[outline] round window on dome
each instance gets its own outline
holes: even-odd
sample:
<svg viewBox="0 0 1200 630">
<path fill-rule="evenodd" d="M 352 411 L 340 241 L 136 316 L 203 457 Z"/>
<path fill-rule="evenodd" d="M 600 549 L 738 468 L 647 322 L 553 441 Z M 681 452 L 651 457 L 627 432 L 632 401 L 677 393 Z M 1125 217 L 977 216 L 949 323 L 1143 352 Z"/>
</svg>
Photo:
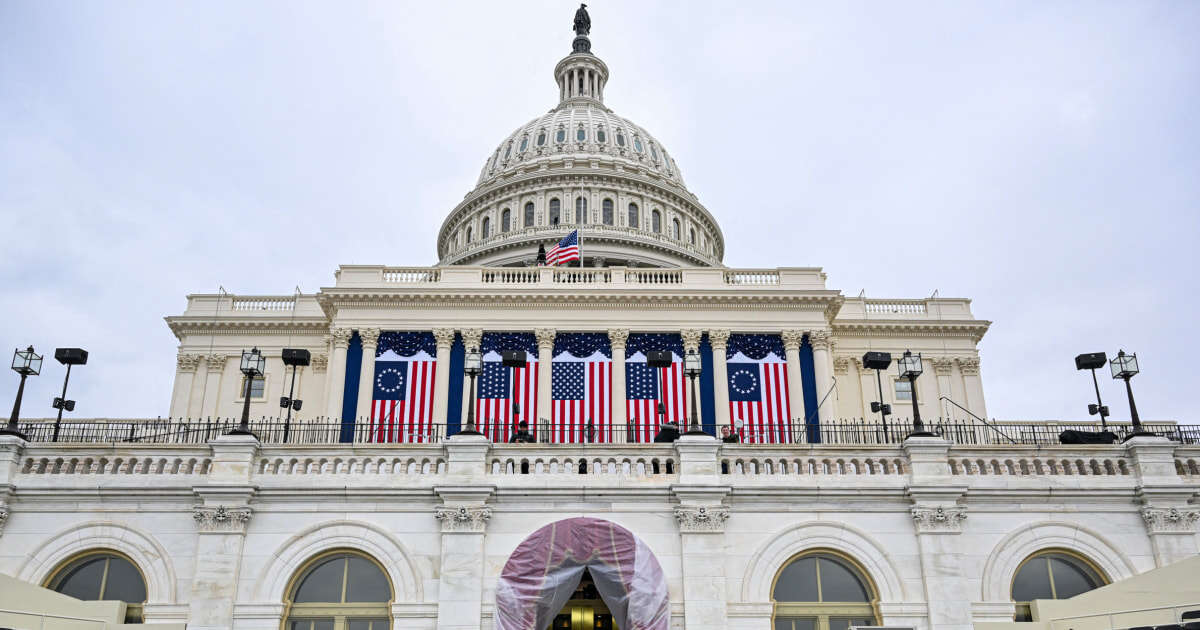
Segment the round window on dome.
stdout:
<svg viewBox="0 0 1200 630">
<path fill-rule="evenodd" d="M 617 132 L 616 137 L 616 142 L 619 147 L 625 147 L 625 138 L 622 132 Z"/>
<path fill-rule="evenodd" d="M 597 130 L 597 141 L 600 143 L 606 143 L 606 134 L 605 130 L 601 128 Z"/>
<path fill-rule="evenodd" d="M 565 142 L 565 129 L 561 128 L 557 130 L 555 141 L 556 139 L 556 143 L 561 144 Z"/>
<path fill-rule="evenodd" d="M 581 127 L 577 131 L 576 138 L 577 136 L 577 141 L 582 142 L 586 140 L 586 130 Z"/>
<path fill-rule="evenodd" d="M 638 153 L 642 153 L 644 149 L 639 137 L 635 137 L 633 143 L 634 141 L 634 148 Z"/>
</svg>

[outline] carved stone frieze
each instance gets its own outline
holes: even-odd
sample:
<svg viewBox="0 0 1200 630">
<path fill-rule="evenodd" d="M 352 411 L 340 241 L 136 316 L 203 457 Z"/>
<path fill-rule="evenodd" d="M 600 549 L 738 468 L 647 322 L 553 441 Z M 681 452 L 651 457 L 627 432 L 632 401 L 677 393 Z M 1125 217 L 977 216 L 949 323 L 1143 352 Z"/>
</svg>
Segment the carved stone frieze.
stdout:
<svg viewBox="0 0 1200 630">
<path fill-rule="evenodd" d="M 443 532 L 484 532 L 493 510 L 487 506 L 440 506 L 435 508 L 434 516 L 441 524 Z"/>
<path fill-rule="evenodd" d="M 195 372 L 197 369 L 203 357 L 201 354 L 181 353 L 177 357 L 177 367 L 180 372 Z"/>
<path fill-rule="evenodd" d="M 6 506 L 0 505 L 0 534 L 2 534 L 4 527 L 9 515 L 9 510 Z"/>
<path fill-rule="evenodd" d="M 954 364 L 954 360 L 950 358 L 934 357 L 935 358 L 928 359 L 934 368 L 936 374 L 940 376 L 951 375 Z"/>
<path fill-rule="evenodd" d="M 360 340 L 364 349 L 373 349 L 377 347 L 378 341 L 381 331 L 379 328 L 359 328 L 358 332 Z"/>
<path fill-rule="evenodd" d="M 967 517 L 966 508 L 957 506 L 949 507 L 933 507 L 915 506 L 911 511 L 915 526 L 918 533 L 961 533 L 961 524 Z"/>
<path fill-rule="evenodd" d="M 975 357 L 963 357 L 957 359 L 957 362 L 963 375 L 979 375 L 980 360 Z"/>
<path fill-rule="evenodd" d="M 206 368 L 210 372 L 219 372 L 223 371 L 228 357 L 228 355 L 222 354 L 210 354 L 205 357 Z"/>
<path fill-rule="evenodd" d="M 334 347 L 343 349 L 347 348 L 350 340 L 353 334 L 352 330 L 348 328 L 331 328 L 329 336 L 331 337 Z"/>
<path fill-rule="evenodd" d="M 823 330 L 812 330 L 807 333 L 810 344 L 814 350 L 831 350 L 833 345 L 832 335 L 829 331 Z"/>
<path fill-rule="evenodd" d="M 451 328 L 434 328 L 432 332 L 435 339 L 436 346 L 439 348 L 449 348 L 453 343 L 455 335 L 455 330 Z"/>
<path fill-rule="evenodd" d="M 678 506 L 673 510 L 680 532 L 691 533 L 719 533 L 724 532 L 726 522 L 730 515 L 729 508 L 722 506 Z"/>
<path fill-rule="evenodd" d="M 221 532 L 244 533 L 252 515 L 252 509 L 245 506 L 227 507 L 223 505 L 216 506 L 196 506 L 193 510 L 193 516 L 199 530 L 203 532 Z"/>
<path fill-rule="evenodd" d="M 327 371 L 329 358 L 327 354 L 321 353 L 312 355 L 311 362 L 312 370 L 316 373 L 323 373 Z"/>
<path fill-rule="evenodd" d="M 804 331 L 798 330 L 785 330 L 780 333 L 785 350 L 798 350 L 803 343 Z"/>
<path fill-rule="evenodd" d="M 834 373 L 837 375 L 846 375 L 849 373 L 849 369 L 852 359 L 849 357 L 835 357 L 833 361 Z"/>
<path fill-rule="evenodd" d="M 685 351 L 694 350 L 698 351 L 701 340 L 704 331 L 696 329 L 687 329 L 680 332 Z"/>
<path fill-rule="evenodd" d="M 726 350 L 731 331 L 727 329 L 713 329 L 708 331 L 710 343 L 714 350 Z"/>
<path fill-rule="evenodd" d="M 1180 533 L 1195 534 L 1196 524 L 1200 517 L 1200 509 L 1171 507 L 1167 508 L 1143 507 L 1141 513 L 1150 534 L 1167 533 Z"/>
<path fill-rule="evenodd" d="M 552 349 L 556 336 L 556 329 L 540 328 L 534 330 L 539 350 L 546 349 Z"/>
<path fill-rule="evenodd" d="M 627 329 L 608 329 L 607 333 L 612 349 L 625 349 L 630 331 Z"/>
</svg>

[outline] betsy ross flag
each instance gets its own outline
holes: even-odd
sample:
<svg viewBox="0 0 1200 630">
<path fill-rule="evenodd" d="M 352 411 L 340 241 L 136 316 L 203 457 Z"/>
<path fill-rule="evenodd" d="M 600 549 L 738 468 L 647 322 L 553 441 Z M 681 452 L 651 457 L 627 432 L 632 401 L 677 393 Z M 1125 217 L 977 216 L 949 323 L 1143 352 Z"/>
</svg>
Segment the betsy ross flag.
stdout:
<svg viewBox="0 0 1200 630">
<path fill-rule="evenodd" d="M 546 265 L 557 265 L 580 259 L 579 237 L 578 230 L 574 230 L 565 237 L 547 252 L 546 257 Z"/>
<path fill-rule="evenodd" d="M 370 421 L 367 438 L 371 442 L 433 442 L 432 414 L 436 365 L 436 343 L 431 332 L 386 332 L 380 335 L 377 347 Z"/>
<path fill-rule="evenodd" d="M 612 366 L 610 342 L 605 333 L 561 333 L 556 336 L 553 352 L 551 380 L 552 386 L 552 403 L 549 441 L 559 443 L 606 443 L 612 441 L 611 422 Z"/>
<path fill-rule="evenodd" d="M 780 337 L 776 335 L 736 335 L 731 335 L 728 345 L 727 375 L 731 421 L 737 426 L 737 420 L 742 420 L 741 437 L 743 443 L 779 443 L 792 442 L 789 397 L 788 370 Z"/>
<path fill-rule="evenodd" d="M 627 349 L 630 354 L 626 361 L 626 405 L 628 426 L 626 440 L 632 442 L 651 442 L 659 430 L 662 422 L 671 421 L 679 423 L 680 427 L 686 426 L 688 409 L 687 391 L 682 362 L 683 349 L 681 337 L 677 334 L 636 334 L 629 335 Z M 652 368 L 647 365 L 645 351 L 668 350 L 672 352 L 672 365 L 667 368 Z M 658 413 L 658 402 L 663 402 L 665 416 Z"/>
<path fill-rule="evenodd" d="M 535 432 L 538 371 L 536 340 L 532 333 L 484 333 L 481 340 L 482 368 L 476 406 L 477 430 L 489 437 L 495 442 L 507 442 L 516 428 L 516 424 L 523 420 L 529 423 L 530 432 Z M 503 367 L 501 353 L 505 350 L 526 350 L 527 363 L 525 368 Z M 514 415 L 513 402 L 519 404 L 519 412 Z"/>
</svg>

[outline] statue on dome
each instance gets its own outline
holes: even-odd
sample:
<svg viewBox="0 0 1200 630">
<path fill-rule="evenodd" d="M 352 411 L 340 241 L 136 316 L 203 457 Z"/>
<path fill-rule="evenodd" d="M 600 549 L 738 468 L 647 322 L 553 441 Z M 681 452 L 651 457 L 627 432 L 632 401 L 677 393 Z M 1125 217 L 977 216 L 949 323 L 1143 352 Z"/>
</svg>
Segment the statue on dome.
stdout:
<svg viewBox="0 0 1200 630">
<path fill-rule="evenodd" d="M 574 18 L 574 30 L 578 36 L 587 36 L 590 32 L 591 21 L 588 13 L 586 9 L 587 5 L 582 3 L 580 7 L 577 11 Z"/>
</svg>

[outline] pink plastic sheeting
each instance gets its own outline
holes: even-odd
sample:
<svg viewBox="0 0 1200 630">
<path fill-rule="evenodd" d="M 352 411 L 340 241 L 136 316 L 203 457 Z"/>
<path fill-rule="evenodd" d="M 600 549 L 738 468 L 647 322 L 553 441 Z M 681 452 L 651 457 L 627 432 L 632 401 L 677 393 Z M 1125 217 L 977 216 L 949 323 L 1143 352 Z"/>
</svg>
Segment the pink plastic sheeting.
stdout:
<svg viewBox="0 0 1200 630">
<path fill-rule="evenodd" d="M 669 625 L 669 608 L 667 588 L 661 566 L 645 544 L 626 529 L 605 520 L 580 517 L 556 522 L 539 529 L 517 547 L 504 567 L 497 586 L 495 630 L 546 630 L 578 586 L 584 570 L 588 570 L 603 600 L 613 615 L 615 624 L 622 630 L 667 630 Z"/>
</svg>

